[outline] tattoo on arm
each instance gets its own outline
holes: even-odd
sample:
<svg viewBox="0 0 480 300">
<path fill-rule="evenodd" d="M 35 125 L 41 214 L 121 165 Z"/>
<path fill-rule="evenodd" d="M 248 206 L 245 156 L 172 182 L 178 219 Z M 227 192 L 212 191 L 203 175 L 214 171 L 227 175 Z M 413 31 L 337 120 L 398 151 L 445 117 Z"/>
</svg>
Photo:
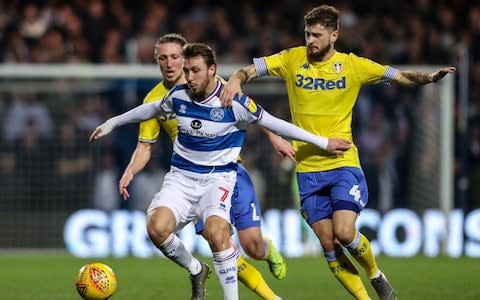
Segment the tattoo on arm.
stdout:
<svg viewBox="0 0 480 300">
<path fill-rule="evenodd" d="M 432 82 L 431 78 L 429 78 L 429 74 L 426 74 L 415 71 L 403 71 L 401 72 L 404 77 L 410 81 L 404 83 L 411 86 L 419 86 L 427 84 Z"/>
<path fill-rule="evenodd" d="M 241 80 L 242 83 L 245 83 L 249 81 L 250 79 L 248 74 L 246 70 L 242 69 L 241 69 L 237 72 L 243 76 Z"/>
</svg>

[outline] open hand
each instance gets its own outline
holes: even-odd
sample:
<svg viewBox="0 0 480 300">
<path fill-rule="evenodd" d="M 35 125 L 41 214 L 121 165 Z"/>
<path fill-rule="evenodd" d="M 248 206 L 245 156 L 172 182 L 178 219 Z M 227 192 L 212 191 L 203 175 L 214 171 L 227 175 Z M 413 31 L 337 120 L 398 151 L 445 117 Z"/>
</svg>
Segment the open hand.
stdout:
<svg viewBox="0 0 480 300">
<path fill-rule="evenodd" d="M 276 153 L 282 157 L 287 157 L 291 159 L 293 161 L 295 161 L 295 152 L 292 144 L 288 141 L 277 135 L 272 135 L 270 136 L 270 140 L 274 149 Z"/>
<path fill-rule="evenodd" d="M 341 138 L 329 138 L 328 141 L 327 151 L 334 154 L 342 154 L 346 151 L 351 148 L 352 144 L 351 142 L 345 139 Z"/>
<path fill-rule="evenodd" d="M 119 192 L 125 201 L 126 200 L 130 197 L 130 195 L 127 189 L 128 185 L 129 185 L 133 178 L 133 176 L 132 172 L 125 171 L 125 172 L 119 182 Z"/>
<path fill-rule="evenodd" d="M 447 67 L 440 69 L 437 71 L 429 74 L 429 78 L 430 78 L 432 82 L 437 82 L 448 74 L 450 73 L 454 73 L 456 70 L 456 68 L 454 67 Z"/>
<path fill-rule="evenodd" d="M 223 107 L 228 107 L 232 105 L 233 98 L 236 94 L 239 98 L 240 97 L 244 94 L 243 93 L 241 89 L 241 84 L 238 78 L 231 76 L 229 80 L 224 86 L 221 92 L 220 97 L 221 103 Z"/>
</svg>

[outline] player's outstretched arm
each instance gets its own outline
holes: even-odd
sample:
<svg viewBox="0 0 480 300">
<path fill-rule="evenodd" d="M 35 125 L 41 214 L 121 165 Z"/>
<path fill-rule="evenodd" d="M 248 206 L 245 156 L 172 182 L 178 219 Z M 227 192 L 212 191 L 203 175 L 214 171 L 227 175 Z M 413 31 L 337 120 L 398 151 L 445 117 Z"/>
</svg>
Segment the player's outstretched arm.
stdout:
<svg viewBox="0 0 480 300">
<path fill-rule="evenodd" d="M 89 141 L 91 142 L 104 136 L 110 133 L 115 128 L 129 123 L 133 123 L 142 121 L 150 119 L 160 113 L 160 109 L 157 102 L 152 102 L 154 103 L 143 104 L 124 113 L 115 117 L 109 119 L 104 123 L 97 127 L 91 135 Z"/>
<path fill-rule="evenodd" d="M 431 73 L 422 73 L 417 71 L 407 70 L 397 72 L 397 73 L 392 81 L 399 84 L 406 86 L 410 86 L 415 87 L 424 85 L 430 83 L 436 82 L 440 80 L 450 73 L 454 73 L 457 69 L 454 67 L 445 67 Z"/>
<path fill-rule="evenodd" d="M 281 136 L 277 135 L 263 127 L 262 130 L 269 139 L 269 140 L 273 147 L 276 153 L 282 157 L 287 157 L 289 158 L 293 161 L 295 161 L 295 152 L 293 147 L 291 143 L 288 141 L 282 138 Z"/>
<path fill-rule="evenodd" d="M 153 147 L 152 143 L 138 142 L 135 150 L 133 153 L 129 164 L 125 170 L 118 184 L 119 192 L 125 201 L 130 197 L 130 195 L 127 188 L 133 179 L 135 175 L 143 169 L 146 165 L 150 159 Z"/>
<path fill-rule="evenodd" d="M 302 141 L 312 144 L 333 154 L 342 154 L 351 147 L 350 141 L 340 138 L 328 138 L 315 135 L 309 132 L 283 120 L 270 115 L 267 111 L 263 111 L 262 117 L 258 120 L 258 124 L 284 137 Z"/>
<path fill-rule="evenodd" d="M 220 99 L 223 107 L 232 106 L 233 97 L 236 95 L 239 97 L 243 95 L 243 93 L 241 89 L 241 85 L 247 82 L 256 77 L 258 77 L 255 66 L 252 64 L 241 69 L 236 72 L 231 76 L 221 92 Z"/>
</svg>

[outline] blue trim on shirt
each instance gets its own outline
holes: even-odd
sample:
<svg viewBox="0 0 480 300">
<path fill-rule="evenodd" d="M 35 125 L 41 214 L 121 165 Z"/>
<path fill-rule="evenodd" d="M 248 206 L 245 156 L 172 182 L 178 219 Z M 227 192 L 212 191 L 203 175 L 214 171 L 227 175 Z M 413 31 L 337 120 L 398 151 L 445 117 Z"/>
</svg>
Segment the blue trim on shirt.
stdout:
<svg viewBox="0 0 480 300">
<path fill-rule="evenodd" d="M 218 166 L 208 166 L 198 165 L 191 162 L 174 152 L 172 155 L 171 165 L 184 170 L 196 173 L 204 174 L 211 173 L 227 172 L 236 171 L 238 164 L 234 162 L 224 165 Z"/>
</svg>

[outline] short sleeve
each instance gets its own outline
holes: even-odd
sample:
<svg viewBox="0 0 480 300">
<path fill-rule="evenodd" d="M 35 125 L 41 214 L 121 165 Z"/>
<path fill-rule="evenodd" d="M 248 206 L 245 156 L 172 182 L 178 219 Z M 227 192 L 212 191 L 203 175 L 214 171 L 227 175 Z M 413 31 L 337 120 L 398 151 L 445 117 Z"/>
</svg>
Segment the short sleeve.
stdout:
<svg viewBox="0 0 480 300">
<path fill-rule="evenodd" d="M 287 66 L 287 58 L 288 50 L 284 50 L 280 52 L 269 56 L 254 58 L 253 60 L 258 76 L 264 76 L 268 75 L 282 77 L 284 78 L 286 76 Z"/>
<path fill-rule="evenodd" d="M 362 84 L 366 84 L 379 83 L 387 80 L 391 80 L 393 78 L 391 73 L 390 76 L 388 72 L 392 70 L 389 66 L 379 64 L 374 61 L 367 58 L 357 56 L 351 53 L 350 56 L 354 70 L 355 75 L 357 80 Z"/>
</svg>

